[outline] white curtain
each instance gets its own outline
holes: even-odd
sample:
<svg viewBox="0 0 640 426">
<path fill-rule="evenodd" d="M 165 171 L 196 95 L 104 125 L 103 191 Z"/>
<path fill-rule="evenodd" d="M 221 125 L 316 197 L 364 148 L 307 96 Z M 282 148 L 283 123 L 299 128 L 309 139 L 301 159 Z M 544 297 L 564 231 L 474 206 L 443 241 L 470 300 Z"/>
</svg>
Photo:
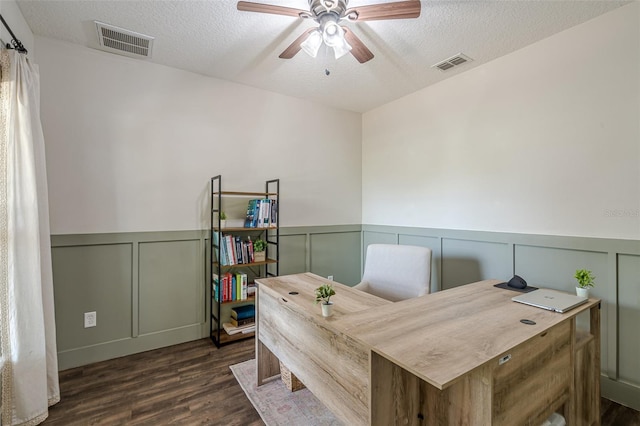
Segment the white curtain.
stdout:
<svg viewBox="0 0 640 426">
<path fill-rule="evenodd" d="M 2 425 L 34 425 L 46 420 L 49 406 L 59 401 L 58 372 L 55 327 L 47 184 L 46 179 L 44 139 L 40 120 L 39 89 L 39 75 L 37 67 L 28 60 L 25 55 L 12 50 L 3 49 L 0 53 L 1 76 L 0 91 L 0 321 L 0 335 L 2 367 Z"/>
</svg>

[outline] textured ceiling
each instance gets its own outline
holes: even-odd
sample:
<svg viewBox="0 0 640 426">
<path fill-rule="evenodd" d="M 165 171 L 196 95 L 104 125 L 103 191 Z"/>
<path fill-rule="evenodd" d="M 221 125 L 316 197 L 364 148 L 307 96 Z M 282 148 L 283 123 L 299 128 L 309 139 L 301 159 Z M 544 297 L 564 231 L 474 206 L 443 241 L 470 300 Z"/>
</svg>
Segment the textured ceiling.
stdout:
<svg viewBox="0 0 640 426">
<path fill-rule="evenodd" d="M 68 0 L 60 1 L 17 0 L 19 7 L 34 34 L 96 48 L 98 44 L 94 20 L 103 22 L 155 37 L 152 58 L 144 60 L 301 98 L 347 110 L 364 112 L 535 42 L 621 6 L 630 1 L 485 1 L 423 1 L 419 19 L 376 21 L 347 24 L 375 55 L 373 60 L 361 65 L 350 54 L 336 61 L 322 49 L 315 60 L 302 52 L 290 60 L 279 59 L 278 55 L 307 28 L 314 25 L 313 21 L 290 17 L 237 11 L 236 2 L 231 0 L 133 1 Z M 430 67 L 459 52 L 475 60 L 445 72 Z M 263 2 L 302 9 L 308 9 L 307 0 L 267 0 Z M 349 7 L 385 2 L 389 0 L 350 0 Z"/>
</svg>

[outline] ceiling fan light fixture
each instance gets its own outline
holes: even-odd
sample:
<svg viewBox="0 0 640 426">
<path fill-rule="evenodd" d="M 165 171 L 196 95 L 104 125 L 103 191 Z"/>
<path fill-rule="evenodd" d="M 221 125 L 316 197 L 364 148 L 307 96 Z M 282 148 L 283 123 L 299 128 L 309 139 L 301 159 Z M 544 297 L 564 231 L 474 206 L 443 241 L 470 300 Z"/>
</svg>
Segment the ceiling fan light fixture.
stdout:
<svg viewBox="0 0 640 426">
<path fill-rule="evenodd" d="M 341 44 L 344 39 L 344 30 L 338 26 L 336 22 L 332 21 L 328 21 L 323 24 L 321 28 L 322 34 L 322 38 L 327 46 L 332 47 Z"/>
<path fill-rule="evenodd" d="M 421 0 L 387 0 L 382 3 L 359 6 L 349 9 L 349 0 L 308 0 L 309 10 L 304 10 L 272 4 L 241 0 L 237 4 L 237 9 L 243 11 L 264 13 L 287 16 L 304 19 L 311 19 L 319 24 L 319 29 L 308 28 L 291 43 L 278 57 L 285 59 L 291 59 L 301 50 L 305 50 L 311 57 L 316 57 L 323 42 L 334 49 L 335 58 L 339 58 L 350 52 L 359 63 L 363 64 L 374 58 L 373 54 L 359 38 L 348 27 L 341 27 L 337 24 L 345 19 L 354 22 L 379 20 L 419 18 L 421 11 Z"/>
<path fill-rule="evenodd" d="M 302 42 L 300 46 L 305 53 L 314 58 L 317 57 L 318 52 L 323 41 L 323 38 L 319 30 L 312 32 L 307 38 L 304 42 Z"/>
<path fill-rule="evenodd" d="M 327 46 L 333 48 L 336 60 L 345 55 L 351 51 L 352 47 L 345 39 L 345 31 L 334 20 L 330 20 L 323 23 L 321 27 L 322 39 Z"/>
<path fill-rule="evenodd" d="M 341 45 L 340 43 L 334 46 L 333 47 L 335 58 L 338 59 L 350 52 L 352 50 L 352 46 L 348 44 L 346 40 L 343 37 Z"/>
</svg>

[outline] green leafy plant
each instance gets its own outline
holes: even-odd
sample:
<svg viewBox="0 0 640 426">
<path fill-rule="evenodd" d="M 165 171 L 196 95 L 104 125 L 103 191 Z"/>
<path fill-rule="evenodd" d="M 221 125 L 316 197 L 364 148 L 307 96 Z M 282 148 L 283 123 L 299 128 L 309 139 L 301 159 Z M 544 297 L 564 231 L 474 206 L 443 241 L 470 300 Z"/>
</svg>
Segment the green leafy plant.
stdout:
<svg viewBox="0 0 640 426">
<path fill-rule="evenodd" d="M 222 211 L 220 213 L 220 220 L 226 220 L 227 218 L 226 212 Z"/>
<path fill-rule="evenodd" d="M 321 304 L 330 304 L 330 297 L 336 294 L 331 284 L 324 284 L 315 290 L 315 303 L 323 302 Z"/>
<path fill-rule="evenodd" d="M 591 271 L 584 269 L 578 269 L 574 276 L 578 282 L 578 287 L 583 288 L 594 287 L 595 283 L 594 281 L 596 277 L 592 273 Z"/>
<path fill-rule="evenodd" d="M 261 252 L 265 251 L 267 243 L 263 240 L 259 238 L 253 242 L 253 247 L 255 252 Z"/>
</svg>

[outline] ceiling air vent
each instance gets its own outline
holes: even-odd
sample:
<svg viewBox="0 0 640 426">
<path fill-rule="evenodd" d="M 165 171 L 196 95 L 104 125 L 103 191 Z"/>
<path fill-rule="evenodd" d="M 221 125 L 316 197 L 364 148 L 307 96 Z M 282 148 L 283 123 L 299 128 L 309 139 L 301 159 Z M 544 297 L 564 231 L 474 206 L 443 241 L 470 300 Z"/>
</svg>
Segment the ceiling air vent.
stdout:
<svg viewBox="0 0 640 426">
<path fill-rule="evenodd" d="M 145 35 L 97 21 L 94 21 L 97 29 L 99 42 L 101 49 L 110 52 L 138 58 L 143 57 L 150 58 L 154 38 L 149 36 Z"/>
<path fill-rule="evenodd" d="M 441 70 L 441 71 L 445 71 L 457 66 L 464 64 L 473 60 L 467 56 L 460 53 L 456 55 L 436 64 L 431 67 L 433 68 L 437 68 Z"/>
</svg>

